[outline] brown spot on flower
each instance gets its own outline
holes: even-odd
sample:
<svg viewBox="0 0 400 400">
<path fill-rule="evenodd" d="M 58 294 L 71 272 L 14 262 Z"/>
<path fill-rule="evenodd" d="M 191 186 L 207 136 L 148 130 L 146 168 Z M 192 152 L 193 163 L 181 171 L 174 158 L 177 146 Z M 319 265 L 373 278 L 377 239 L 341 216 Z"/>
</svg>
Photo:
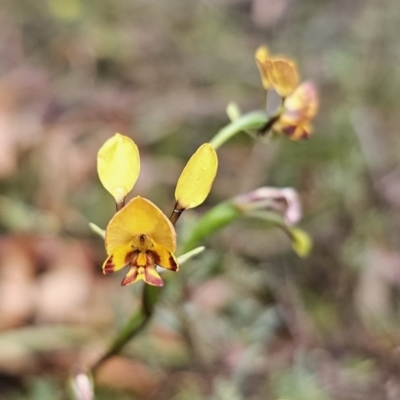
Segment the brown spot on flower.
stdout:
<svg viewBox="0 0 400 400">
<path fill-rule="evenodd" d="M 172 256 L 170 256 L 169 259 L 169 263 L 170 267 L 169 269 L 173 271 L 177 271 L 178 269 L 178 265 Z"/>
<path fill-rule="evenodd" d="M 290 126 L 288 126 L 283 129 L 283 133 L 290 137 L 293 136 L 296 131 L 297 127 L 294 125 Z"/>
<path fill-rule="evenodd" d="M 300 139 L 308 139 L 310 136 L 311 132 L 306 130 L 303 130 L 303 132 L 300 137 Z"/>
<path fill-rule="evenodd" d="M 146 253 L 147 254 L 152 258 L 154 264 L 160 265 L 160 257 L 156 252 L 149 250 L 147 250 Z"/>
<path fill-rule="evenodd" d="M 127 264 L 131 264 L 134 259 L 138 253 L 138 251 L 136 250 L 131 252 L 130 252 L 126 254 L 125 259 L 125 263 Z"/>
<path fill-rule="evenodd" d="M 103 271 L 104 275 L 107 275 L 113 272 L 115 268 L 115 266 L 113 262 L 113 256 L 110 256 L 107 261 L 106 265 L 104 267 Z"/>
<path fill-rule="evenodd" d="M 140 235 L 139 237 L 139 241 L 141 245 L 144 245 L 146 237 L 145 235 Z"/>
</svg>

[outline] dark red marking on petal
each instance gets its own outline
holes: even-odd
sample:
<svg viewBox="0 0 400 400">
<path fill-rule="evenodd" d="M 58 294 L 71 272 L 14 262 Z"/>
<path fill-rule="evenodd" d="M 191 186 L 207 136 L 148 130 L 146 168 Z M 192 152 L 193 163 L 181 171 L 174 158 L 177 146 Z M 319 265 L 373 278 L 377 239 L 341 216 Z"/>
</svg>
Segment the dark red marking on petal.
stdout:
<svg viewBox="0 0 400 400">
<path fill-rule="evenodd" d="M 136 250 L 131 252 L 130 252 L 125 256 L 125 260 L 124 260 L 126 264 L 131 264 L 133 259 L 134 259 L 134 258 L 138 253 L 138 251 Z"/>
<path fill-rule="evenodd" d="M 172 256 L 169 257 L 169 262 L 170 266 L 169 269 L 173 271 L 177 271 L 179 267 L 178 265 Z"/>
<path fill-rule="evenodd" d="M 107 261 L 103 269 L 103 274 L 106 275 L 110 274 L 110 273 L 114 272 L 115 266 L 113 262 L 113 256 L 110 256 L 107 260 Z"/>
<path fill-rule="evenodd" d="M 153 264 L 159 265 L 160 267 L 174 271 L 176 271 L 179 269 L 179 265 L 176 262 L 172 255 L 169 255 L 168 264 L 169 265 L 165 265 L 161 264 L 161 259 L 158 253 L 147 249 L 146 253 L 152 258 L 153 262 Z"/>
<path fill-rule="evenodd" d="M 293 136 L 297 128 L 297 126 L 295 125 L 290 125 L 292 126 L 288 126 L 283 129 L 284 134 L 285 134 L 290 137 L 291 136 Z"/>
<path fill-rule="evenodd" d="M 153 262 L 153 264 L 155 264 L 159 265 L 160 261 L 160 256 L 155 252 L 151 250 L 147 250 L 146 253 L 148 255 L 152 258 Z"/>
<path fill-rule="evenodd" d="M 300 139 L 308 139 L 310 136 L 310 132 L 306 130 L 303 130 L 302 135 L 301 133 Z"/>
</svg>

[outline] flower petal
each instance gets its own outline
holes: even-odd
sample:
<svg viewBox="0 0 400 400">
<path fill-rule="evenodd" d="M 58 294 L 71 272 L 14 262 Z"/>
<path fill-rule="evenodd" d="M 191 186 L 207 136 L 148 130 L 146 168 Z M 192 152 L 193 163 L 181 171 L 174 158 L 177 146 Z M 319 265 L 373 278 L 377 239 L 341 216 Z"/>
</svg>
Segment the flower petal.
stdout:
<svg viewBox="0 0 400 400">
<path fill-rule="evenodd" d="M 131 249 L 130 245 L 123 245 L 115 249 L 109 256 L 104 263 L 102 268 L 105 275 L 107 275 L 113 272 L 120 270 L 126 266 L 130 263 L 130 257 L 132 249 Z"/>
<path fill-rule="evenodd" d="M 291 140 L 296 141 L 302 140 L 303 139 L 307 139 L 311 136 L 312 132 L 312 128 L 311 124 L 305 122 L 296 126 L 287 126 L 282 129 L 282 133 L 283 133 L 288 136 Z"/>
<path fill-rule="evenodd" d="M 283 217 L 287 225 L 291 226 L 299 222 L 302 215 L 301 204 L 298 193 L 294 189 L 290 188 L 261 187 L 248 193 L 237 196 L 233 199 L 234 204 L 244 213 L 250 215 L 255 212 L 271 211 Z"/>
<path fill-rule="evenodd" d="M 272 86 L 268 75 L 268 71 L 266 67 L 266 64 L 269 60 L 269 52 L 267 47 L 265 46 L 261 46 L 256 50 L 255 57 L 257 67 L 259 71 L 264 89 L 267 90 L 271 88 Z"/>
<path fill-rule="evenodd" d="M 154 267 L 145 267 L 147 268 L 139 267 L 131 267 L 127 274 L 121 283 L 122 287 L 128 285 L 135 283 L 140 280 L 143 280 L 150 285 L 162 287 L 164 284 L 160 276 L 157 272 Z"/>
<path fill-rule="evenodd" d="M 153 248 L 147 251 L 150 254 L 154 261 L 154 263 L 161 267 L 174 271 L 178 271 L 179 269 L 178 261 L 177 260 L 173 253 L 169 251 L 166 247 L 159 244 L 155 244 Z"/>
<path fill-rule="evenodd" d="M 105 239 L 107 255 L 111 255 L 118 247 L 130 244 L 134 238 L 140 235 L 144 235 L 150 238 L 156 243 L 160 244 L 166 247 L 169 251 L 174 252 L 176 247 L 176 233 L 171 223 L 161 210 L 150 201 L 144 198 L 137 196 L 130 201 L 126 206 L 116 213 L 107 226 Z"/>
<path fill-rule="evenodd" d="M 125 286 L 131 284 L 132 284 L 142 279 L 143 279 L 143 274 L 139 274 L 138 272 L 138 268 L 135 266 L 134 266 L 130 268 L 128 272 L 124 278 L 121 283 L 121 286 Z"/>
<path fill-rule="evenodd" d="M 295 63 L 289 60 L 285 59 L 277 59 L 273 58 L 271 62 L 266 65 L 268 69 L 268 76 L 272 86 L 281 97 L 285 97 L 291 94 L 298 85 L 299 81 L 299 75 Z"/>
<path fill-rule="evenodd" d="M 215 151 L 211 144 L 207 143 L 199 147 L 189 160 L 179 178 L 175 192 L 175 198 L 180 207 L 184 209 L 194 208 L 204 202 L 209 193 L 217 171 L 218 163 L 218 159 Z"/>
<path fill-rule="evenodd" d="M 298 86 L 294 92 L 288 97 L 285 100 L 284 104 L 284 108 L 290 113 L 296 113 L 300 114 L 302 118 L 309 120 L 313 119 L 318 112 L 319 104 L 318 94 L 317 90 L 315 86 L 312 82 L 304 82 Z"/>
<path fill-rule="evenodd" d="M 131 190 L 136 182 L 140 171 L 140 161 L 138 148 L 132 139 L 117 133 L 103 144 L 98 153 L 97 162 L 97 168 L 100 180 L 106 190 L 110 192 L 118 203 L 123 202 L 126 196 Z"/>
<path fill-rule="evenodd" d="M 164 284 L 160 276 L 156 270 L 152 267 L 148 267 L 144 269 L 144 281 L 149 284 L 154 286 L 158 286 L 160 287 L 164 285 Z"/>
<path fill-rule="evenodd" d="M 290 139 L 295 141 L 303 139 L 309 138 L 312 133 L 312 128 L 311 121 L 317 113 L 319 104 L 318 95 L 317 91 L 313 83 L 309 82 L 305 82 L 298 86 L 292 94 L 285 99 L 283 107 L 283 111 L 279 118 L 272 128 L 275 131 L 287 135 Z"/>
</svg>

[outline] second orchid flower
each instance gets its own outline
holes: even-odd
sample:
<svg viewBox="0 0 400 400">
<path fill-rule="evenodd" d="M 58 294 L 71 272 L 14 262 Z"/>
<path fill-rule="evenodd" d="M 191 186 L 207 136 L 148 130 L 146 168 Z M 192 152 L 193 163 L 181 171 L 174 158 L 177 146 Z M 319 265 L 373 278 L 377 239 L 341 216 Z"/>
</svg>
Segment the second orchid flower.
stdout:
<svg viewBox="0 0 400 400">
<path fill-rule="evenodd" d="M 263 86 L 266 91 L 273 89 L 282 99 L 282 107 L 273 115 L 264 132 L 269 131 L 285 135 L 295 142 L 304 139 L 309 138 L 312 132 L 312 126 L 311 122 L 317 113 L 319 104 L 318 94 L 316 88 L 312 82 L 305 82 L 299 85 L 299 73 L 296 65 L 294 61 L 282 56 L 271 56 L 266 46 L 260 46 L 255 53 L 255 58 L 257 66 L 259 70 Z"/>
</svg>

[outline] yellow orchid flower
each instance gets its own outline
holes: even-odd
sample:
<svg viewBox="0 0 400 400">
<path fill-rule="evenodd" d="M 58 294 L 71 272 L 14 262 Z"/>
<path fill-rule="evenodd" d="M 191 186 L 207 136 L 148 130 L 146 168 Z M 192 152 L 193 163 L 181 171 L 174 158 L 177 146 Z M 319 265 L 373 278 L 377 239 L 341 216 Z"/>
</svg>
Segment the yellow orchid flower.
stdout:
<svg viewBox="0 0 400 400">
<path fill-rule="evenodd" d="M 307 138 L 312 134 L 312 127 L 311 122 L 317 113 L 319 104 L 318 94 L 315 85 L 311 82 L 304 82 L 289 96 L 285 100 L 283 106 L 283 111 L 276 123 L 271 127 L 275 131 L 287 135 L 291 140 L 296 141 Z"/>
<path fill-rule="evenodd" d="M 97 164 L 97 168 L 100 180 L 106 190 L 112 194 L 117 204 L 117 210 L 123 207 L 126 195 L 130 192 L 137 180 L 140 170 L 140 161 L 138 148 L 131 138 L 122 135 L 117 132 L 113 137 L 107 140 L 100 149 L 98 153 Z"/>
<path fill-rule="evenodd" d="M 163 214 L 161 210 L 150 201 L 139 196 L 134 198 L 124 207 L 125 197 L 136 181 L 139 173 L 140 167 L 139 153 L 135 144 L 132 140 L 118 133 L 103 145 L 99 152 L 98 159 L 98 170 L 100 179 L 104 186 L 116 198 L 118 211 L 110 221 L 105 232 L 105 243 L 108 257 L 103 265 L 104 275 L 119 270 L 127 266 L 131 267 L 122 282 L 123 286 L 142 280 L 151 285 L 163 286 L 163 282 L 156 270 L 157 265 L 166 269 L 177 271 L 179 267 L 174 253 L 176 246 L 176 235 L 173 225 L 184 210 L 198 206 L 205 200 L 210 190 L 217 171 L 218 161 L 216 153 L 211 144 L 203 144 L 189 160 L 178 181 L 175 193 L 176 203 L 174 211 L 169 219 Z"/>
<path fill-rule="evenodd" d="M 266 46 L 261 46 L 256 50 L 255 57 L 256 63 L 259 70 L 263 85 L 265 90 L 272 88 L 282 97 L 285 97 L 291 94 L 297 86 L 299 82 L 299 75 L 295 62 L 283 57 L 270 56 Z"/>
<path fill-rule="evenodd" d="M 129 266 L 129 270 L 121 284 L 123 286 L 142 280 L 151 285 L 158 286 L 163 286 L 163 282 L 156 269 L 156 265 L 176 272 L 179 268 L 174 252 L 176 248 L 176 235 L 173 225 L 157 206 L 147 199 L 137 196 L 130 201 L 126 206 L 116 213 L 107 226 L 105 237 L 105 243 L 108 256 L 103 265 L 103 273 L 108 274 Z"/>
</svg>

